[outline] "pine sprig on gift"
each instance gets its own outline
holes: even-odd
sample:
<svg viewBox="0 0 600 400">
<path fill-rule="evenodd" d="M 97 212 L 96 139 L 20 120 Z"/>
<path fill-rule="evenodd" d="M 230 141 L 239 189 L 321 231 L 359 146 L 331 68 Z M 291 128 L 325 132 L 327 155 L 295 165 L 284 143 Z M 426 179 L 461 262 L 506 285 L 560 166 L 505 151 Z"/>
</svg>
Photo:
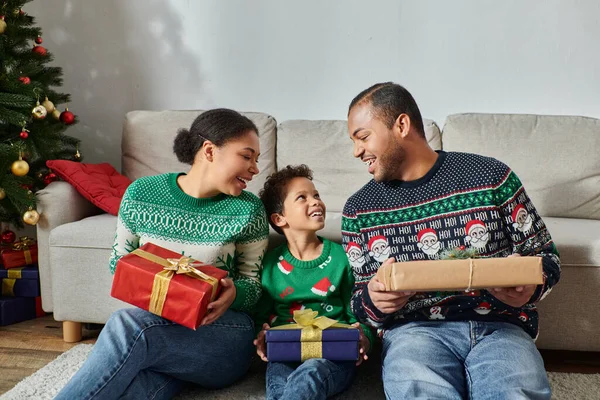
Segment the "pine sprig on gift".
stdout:
<svg viewBox="0 0 600 400">
<path fill-rule="evenodd" d="M 440 258 L 442 260 L 461 259 L 478 258 L 479 254 L 478 250 L 472 247 L 467 248 L 463 246 L 459 248 L 447 249 L 441 253 Z"/>
</svg>

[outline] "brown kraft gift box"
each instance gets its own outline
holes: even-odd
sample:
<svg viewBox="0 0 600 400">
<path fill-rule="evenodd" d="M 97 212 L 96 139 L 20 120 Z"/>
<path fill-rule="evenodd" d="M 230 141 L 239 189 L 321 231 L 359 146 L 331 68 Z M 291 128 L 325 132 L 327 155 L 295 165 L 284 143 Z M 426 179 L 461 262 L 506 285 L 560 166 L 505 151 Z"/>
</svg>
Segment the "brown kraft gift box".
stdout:
<svg viewBox="0 0 600 400">
<path fill-rule="evenodd" d="M 377 273 L 377 279 L 385 285 L 387 291 L 450 291 L 480 289 L 503 287 L 512 287 L 524 285 L 538 285 L 543 283 L 542 266 L 542 257 L 522 257 L 494 258 L 447 260 L 416 261 L 387 264 L 380 267 Z"/>
</svg>

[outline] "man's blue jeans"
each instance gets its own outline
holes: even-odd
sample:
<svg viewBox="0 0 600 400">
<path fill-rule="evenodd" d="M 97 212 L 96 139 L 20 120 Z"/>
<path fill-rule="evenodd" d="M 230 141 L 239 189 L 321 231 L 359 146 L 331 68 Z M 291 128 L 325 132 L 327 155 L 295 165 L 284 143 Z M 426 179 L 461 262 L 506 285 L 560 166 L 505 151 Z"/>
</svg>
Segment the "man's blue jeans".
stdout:
<svg viewBox="0 0 600 400">
<path fill-rule="evenodd" d="M 269 362 L 267 367 L 266 378 L 266 400 L 277 400 L 281 399 L 290 400 L 314 400 L 325 399 L 346 390 L 350 385 L 356 369 L 355 362 L 336 362 L 324 359 L 310 359 L 302 363 L 291 363 Z"/>
<path fill-rule="evenodd" d="M 392 328 L 384 333 L 382 354 L 383 362 L 382 372 L 385 392 L 387 399 L 550 399 L 551 392 L 543 361 L 531 337 L 516 325 L 498 322 L 414 322 Z"/>
<path fill-rule="evenodd" d="M 199 327 L 196 331 L 169 321 L 138 308 L 121 309 L 112 314 L 102 331 L 90 355 L 82 367 L 55 399 L 170 399 L 180 390 L 185 381 L 195 383 L 207 388 L 220 388 L 230 385 L 246 373 L 255 351 L 253 344 L 254 332 L 252 319 L 244 313 L 228 310 L 216 321 L 209 325 Z"/>
</svg>

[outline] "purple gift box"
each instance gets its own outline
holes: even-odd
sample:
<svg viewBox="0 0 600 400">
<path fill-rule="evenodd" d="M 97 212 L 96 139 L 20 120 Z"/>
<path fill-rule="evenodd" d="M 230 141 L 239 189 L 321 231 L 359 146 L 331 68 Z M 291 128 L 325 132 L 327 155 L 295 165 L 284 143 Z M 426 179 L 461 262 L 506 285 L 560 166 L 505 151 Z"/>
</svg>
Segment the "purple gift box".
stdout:
<svg viewBox="0 0 600 400">
<path fill-rule="evenodd" d="M 39 280 L 29 279 L 22 279 L 3 278 L 1 281 L 1 292 L 0 292 L 2 296 L 8 296 L 12 297 L 16 296 L 23 297 L 35 297 L 40 296 L 40 291 Z"/>
<path fill-rule="evenodd" d="M 8 325 L 36 318 L 36 297 L 0 297 L 0 326 Z"/>
<path fill-rule="evenodd" d="M 329 328 L 322 331 L 322 340 L 319 342 L 305 342 L 301 341 L 302 329 L 269 329 L 266 333 L 267 357 L 270 362 L 301 362 L 308 358 L 312 358 L 313 350 L 315 343 L 320 349 L 320 358 L 323 358 L 334 361 L 357 361 L 359 352 L 359 340 L 360 334 L 358 329 L 353 328 L 349 329 L 345 328 Z"/>
<path fill-rule="evenodd" d="M 9 269 L 0 269 L 0 278 L 6 278 L 27 279 L 32 279 L 39 280 L 39 271 L 37 265 L 30 265 L 32 266 L 21 267 Z"/>
<path fill-rule="evenodd" d="M 10 296 L 35 297 L 40 296 L 39 271 L 37 266 L 29 266 L 25 267 L 21 267 L 7 270 L 0 269 L 0 296 Z"/>
</svg>

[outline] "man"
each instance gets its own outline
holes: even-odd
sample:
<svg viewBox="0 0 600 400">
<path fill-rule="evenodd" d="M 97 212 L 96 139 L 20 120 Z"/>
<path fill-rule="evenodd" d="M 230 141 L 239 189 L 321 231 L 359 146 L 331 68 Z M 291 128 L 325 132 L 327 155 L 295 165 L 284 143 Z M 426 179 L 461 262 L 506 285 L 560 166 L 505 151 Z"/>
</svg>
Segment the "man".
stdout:
<svg viewBox="0 0 600 400">
<path fill-rule="evenodd" d="M 361 92 L 350 104 L 348 116 L 349 135 L 354 145 L 354 155 L 365 163 L 374 178 L 350 198 L 345 205 L 342 223 L 343 245 L 353 243 L 361 248 L 365 261 L 362 266 L 353 265 L 356 280 L 351 306 L 358 319 L 379 329 L 383 340 L 383 378 L 386 397 L 395 399 L 414 398 L 474 399 L 493 398 L 550 398 L 550 389 L 542 359 L 534 344 L 538 331 L 535 303 L 545 296 L 560 278 L 560 262 L 553 241 L 516 175 L 501 161 L 479 155 L 431 150 L 426 141 L 421 113 L 411 94 L 400 85 L 389 82 L 377 84 Z M 443 250 L 464 246 L 474 246 L 482 257 L 540 256 L 543 263 L 544 284 L 463 292 L 384 292 L 384 285 L 374 277 L 381 264 L 368 248 L 370 238 L 382 236 L 390 246 L 389 258 L 383 262 L 438 259 Z M 523 210 L 532 223 L 525 223 Z"/>
</svg>

